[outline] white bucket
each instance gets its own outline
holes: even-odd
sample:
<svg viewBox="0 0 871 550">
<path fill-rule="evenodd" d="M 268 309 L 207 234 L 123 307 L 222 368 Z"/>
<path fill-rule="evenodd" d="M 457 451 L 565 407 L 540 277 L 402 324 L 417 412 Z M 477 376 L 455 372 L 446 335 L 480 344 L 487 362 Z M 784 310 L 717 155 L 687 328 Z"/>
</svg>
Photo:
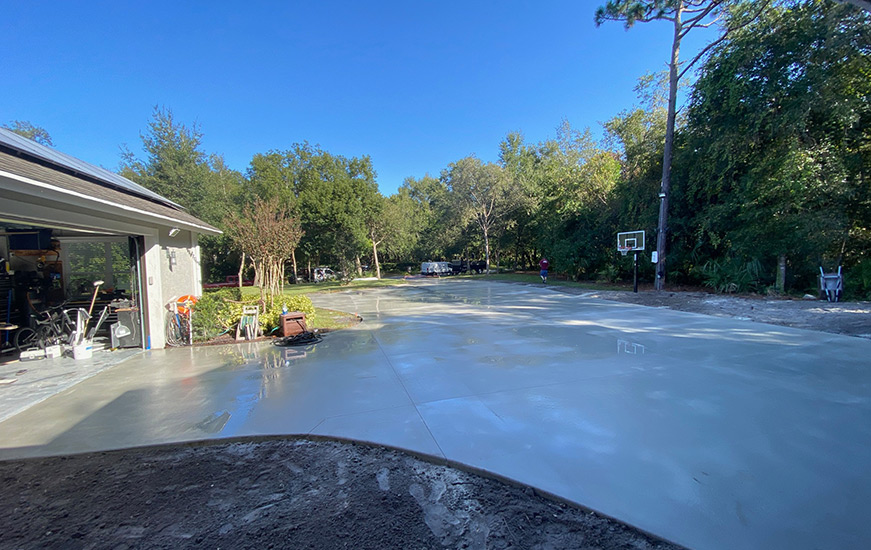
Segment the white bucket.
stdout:
<svg viewBox="0 0 871 550">
<path fill-rule="evenodd" d="M 83 359 L 90 359 L 93 354 L 93 348 L 91 343 L 84 343 L 79 345 L 73 346 L 73 355 L 74 359 L 78 360 Z"/>
</svg>

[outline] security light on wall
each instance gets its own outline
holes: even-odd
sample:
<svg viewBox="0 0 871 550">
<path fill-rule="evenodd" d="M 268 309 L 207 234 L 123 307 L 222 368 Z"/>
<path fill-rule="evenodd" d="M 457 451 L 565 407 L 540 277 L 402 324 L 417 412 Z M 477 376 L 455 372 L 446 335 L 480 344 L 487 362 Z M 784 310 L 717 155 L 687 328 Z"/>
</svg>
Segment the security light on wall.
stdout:
<svg viewBox="0 0 871 550">
<path fill-rule="evenodd" d="M 174 227 L 169 230 L 169 237 L 175 237 L 180 231 L 180 229 L 176 227 Z"/>
</svg>

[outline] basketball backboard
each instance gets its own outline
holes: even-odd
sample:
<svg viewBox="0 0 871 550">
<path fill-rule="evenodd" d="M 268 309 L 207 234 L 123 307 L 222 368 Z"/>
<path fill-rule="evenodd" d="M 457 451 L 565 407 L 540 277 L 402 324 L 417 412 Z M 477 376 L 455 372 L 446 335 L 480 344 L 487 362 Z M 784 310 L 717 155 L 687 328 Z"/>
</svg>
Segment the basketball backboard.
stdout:
<svg viewBox="0 0 871 550">
<path fill-rule="evenodd" d="M 642 230 L 637 231 L 619 232 L 617 235 L 617 250 L 623 254 L 625 254 L 630 251 L 643 251 L 645 248 L 645 232 Z"/>
</svg>

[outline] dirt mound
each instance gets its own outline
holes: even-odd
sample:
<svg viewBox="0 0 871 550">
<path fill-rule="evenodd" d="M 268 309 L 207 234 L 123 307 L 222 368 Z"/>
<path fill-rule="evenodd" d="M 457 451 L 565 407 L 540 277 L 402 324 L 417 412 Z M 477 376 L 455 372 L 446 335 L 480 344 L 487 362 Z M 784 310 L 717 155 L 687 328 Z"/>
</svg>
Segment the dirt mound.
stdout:
<svg viewBox="0 0 871 550">
<path fill-rule="evenodd" d="M 654 307 L 665 307 L 676 310 L 710 315 L 744 319 L 764 323 L 871 339 L 871 302 L 841 302 L 833 303 L 817 300 L 807 300 L 746 295 L 715 294 L 699 291 L 662 291 L 644 290 L 637 293 L 615 290 L 592 290 L 568 286 L 552 286 L 554 290 L 597 298 Z"/>
<path fill-rule="evenodd" d="M 546 499 L 533 491 L 442 465 L 433 464 L 394 450 L 341 442 L 300 439 L 251 439 L 195 445 L 164 446 L 70 456 L 0 462 L 4 490 L 0 494 L 0 548 L 128 548 L 391 548 L 670 549 L 678 547 L 651 538 L 631 528 L 591 512 Z"/>
</svg>

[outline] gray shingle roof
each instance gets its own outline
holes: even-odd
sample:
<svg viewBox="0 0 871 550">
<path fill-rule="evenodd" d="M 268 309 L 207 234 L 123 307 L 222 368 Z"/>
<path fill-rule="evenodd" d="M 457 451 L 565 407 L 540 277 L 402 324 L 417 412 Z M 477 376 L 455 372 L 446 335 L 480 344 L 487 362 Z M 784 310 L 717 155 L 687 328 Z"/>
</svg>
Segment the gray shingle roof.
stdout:
<svg viewBox="0 0 871 550">
<path fill-rule="evenodd" d="M 108 170 L 88 163 L 19 135 L 5 128 L 0 128 L 0 144 L 17 151 L 73 172 L 91 177 L 110 187 L 114 187 L 124 191 L 179 208 L 183 207 L 132 181 Z"/>
<path fill-rule="evenodd" d="M 221 233 L 218 229 L 202 221 L 186 212 L 166 199 L 159 201 L 135 192 L 131 189 L 124 190 L 106 183 L 101 180 L 85 174 L 73 175 L 52 163 L 46 164 L 32 158 L 20 151 L 10 152 L 0 145 L 0 170 L 52 185 L 65 190 L 96 199 L 172 220 L 200 228 L 206 233 Z M 147 194 L 161 197 L 149 191 Z"/>
</svg>

